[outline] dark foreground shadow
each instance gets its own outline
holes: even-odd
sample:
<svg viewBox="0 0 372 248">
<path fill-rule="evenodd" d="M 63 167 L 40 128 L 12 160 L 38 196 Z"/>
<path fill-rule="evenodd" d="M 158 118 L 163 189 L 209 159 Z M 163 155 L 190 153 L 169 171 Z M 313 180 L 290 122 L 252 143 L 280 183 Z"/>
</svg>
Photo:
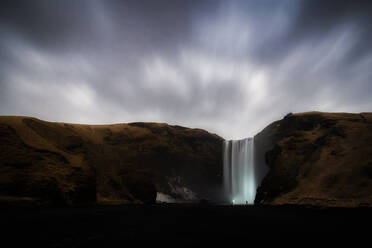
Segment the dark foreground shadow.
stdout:
<svg viewBox="0 0 372 248">
<path fill-rule="evenodd" d="M 372 208 L 342 209 L 317 209 L 294 207 L 225 206 L 203 205 L 154 205 L 148 206 L 133 205 L 129 206 L 106 206 L 66 208 L 1 208 L 2 242 L 7 243 L 14 247 L 26 244 L 29 247 L 133 247 L 128 245 L 144 244 L 160 246 L 179 246 L 201 244 L 207 247 L 211 245 L 228 245 L 228 247 L 238 244 L 248 247 L 254 244 L 264 245 L 273 243 L 293 245 L 301 247 L 310 244 L 322 244 L 326 242 L 330 244 L 362 244 L 371 240 Z"/>
</svg>

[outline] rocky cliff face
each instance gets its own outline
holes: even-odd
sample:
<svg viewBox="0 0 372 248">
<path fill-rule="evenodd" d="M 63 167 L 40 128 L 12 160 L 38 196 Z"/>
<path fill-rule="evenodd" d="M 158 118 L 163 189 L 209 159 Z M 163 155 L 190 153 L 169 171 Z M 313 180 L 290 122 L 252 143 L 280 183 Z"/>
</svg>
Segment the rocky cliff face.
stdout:
<svg viewBox="0 0 372 248">
<path fill-rule="evenodd" d="M 264 158 L 269 170 L 257 192 L 255 203 L 260 204 L 278 205 L 285 204 L 299 204 L 321 206 L 372 206 L 372 113 L 351 114 L 341 113 L 330 113 L 311 112 L 299 114 L 289 114 L 284 119 L 275 122 L 265 128 L 262 132 L 254 137 L 259 155 Z"/>
<path fill-rule="evenodd" d="M 222 138 L 200 129 L 193 129 L 158 123 L 137 123 L 106 125 L 83 125 L 45 122 L 34 118 L 22 117 L 0 117 L 0 202 L 39 204 L 49 203 L 64 204 L 97 203 L 101 204 L 150 203 L 155 202 L 157 195 L 163 199 L 183 201 L 188 200 L 195 200 L 208 197 L 213 200 L 217 200 L 220 194 L 222 179 Z"/>
</svg>

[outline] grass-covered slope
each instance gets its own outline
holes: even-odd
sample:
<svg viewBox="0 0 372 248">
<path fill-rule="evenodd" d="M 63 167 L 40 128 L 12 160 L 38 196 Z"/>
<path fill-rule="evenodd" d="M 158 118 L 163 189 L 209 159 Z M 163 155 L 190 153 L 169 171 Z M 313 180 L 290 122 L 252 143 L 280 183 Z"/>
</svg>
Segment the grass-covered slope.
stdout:
<svg viewBox="0 0 372 248">
<path fill-rule="evenodd" d="M 154 202 L 158 192 L 180 200 L 194 199 L 209 196 L 217 196 L 220 189 L 222 174 L 221 156 L 222 138 L 200 129 L 193 129 L 159 123 L 139 123 L 104 125 L 85 125 L 47 122 L 27 117 L 15 117 L 1 116 L 0 121 L 0 202 L 8 203 L 42 204 L 46 203 L 61 204 L 70 204 L 89 203 L 108 204 L 143 203 Z"/>
<path fill-rule="evenodd" d="M 357 114 L 309 112 L 308 113 L 290 114 L 281 120 L 271 124 L 255 137 L 258 146 L 266 146 L 266 160 L 269 170 L 257 192 L 256 203 L 273 205 L 290 204 L 301 204 L 321 206 L 372 206 L 372 113 L 363 113 Z"/>
</svg>

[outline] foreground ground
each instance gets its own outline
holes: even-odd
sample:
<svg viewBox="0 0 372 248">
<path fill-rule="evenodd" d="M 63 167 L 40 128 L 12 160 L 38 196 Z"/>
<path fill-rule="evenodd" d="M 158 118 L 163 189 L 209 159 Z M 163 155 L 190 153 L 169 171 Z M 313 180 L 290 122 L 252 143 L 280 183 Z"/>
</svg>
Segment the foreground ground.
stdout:
<svg viewBox="0 0 372 248">
<path fill-rule="evenodd" d="M 244 243 L 246 247 L 254 241 L 262 244 L 275 243 L 297 244 L 302 245 L 312 243 L 316 244 L 326 241 L 333 244 L 340 244 L 348 242 L 355 244 L 370 241 L 370 225 L 372 221 L 372 208 L 336 209 L 316 209 L 289 207 L 227 206 L 193 205 L 131 205 L 129 206 L 108 206 L 69 208 L 2 208 L 0 216 L 1 222 L 4 228 L 1 232 L 3 242 L 11 242 L 12 247 L 21 243 L 31 247 L 35 245 L 39 247 L 124 247 L 129 244 L 173 245 L 204 244 L 227 244 Z"/>
</svg>

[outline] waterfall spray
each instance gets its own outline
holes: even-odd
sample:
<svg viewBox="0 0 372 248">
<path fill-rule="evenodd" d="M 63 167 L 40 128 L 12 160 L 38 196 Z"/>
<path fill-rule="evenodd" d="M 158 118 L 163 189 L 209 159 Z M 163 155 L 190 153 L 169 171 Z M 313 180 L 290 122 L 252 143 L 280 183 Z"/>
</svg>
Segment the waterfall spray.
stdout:
<svg viewBox="0 0 372 248">
<path fill-rule="evenodd" d="M 230 201 L 234 204 L 253 204 L 254 202 L 257 186 L 255 179 L 254 156 L 254 138 L 246 138 L 248 139 L 224 141 L 223 150 L 223 162 L 224 184 L 225 191 Z"/>
</svg>

